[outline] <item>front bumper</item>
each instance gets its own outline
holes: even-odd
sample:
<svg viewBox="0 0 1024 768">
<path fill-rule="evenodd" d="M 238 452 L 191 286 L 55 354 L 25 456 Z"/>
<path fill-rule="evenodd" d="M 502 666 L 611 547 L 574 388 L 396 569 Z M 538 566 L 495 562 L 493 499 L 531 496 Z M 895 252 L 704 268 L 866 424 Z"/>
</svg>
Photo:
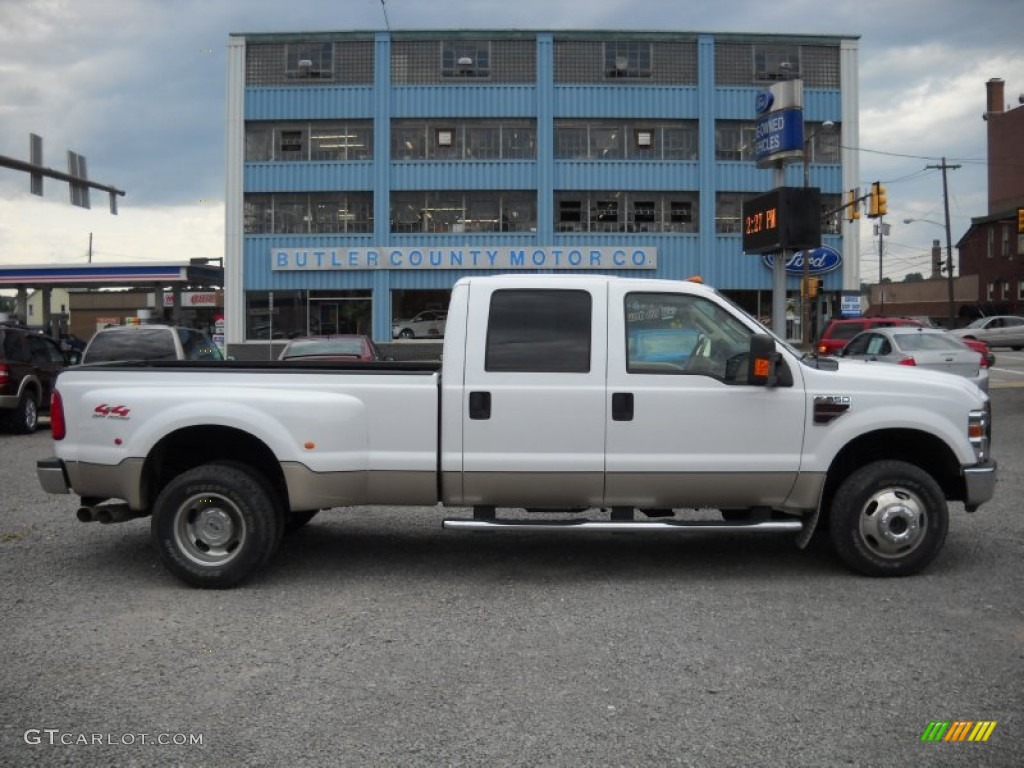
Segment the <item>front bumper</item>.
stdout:
<svg viewBox="0 0 1024 768">
<path fill-rule="evenodd" d="M 997 461 L 989 460 L 964 468 L 965 490 L 965 497 L 964 502 L 967 512 L 973 512 L 982 504 L 990 500 L 994 495 L 997 478 Z"/>
<path fill-rule="evenodd" d="M 48 457 L 37 461 L 37 477 L 44 491 L 55 494 L 67 494 L 71 492 L 66 470 L 62 460 L 55 457 Z"/>
</svg>

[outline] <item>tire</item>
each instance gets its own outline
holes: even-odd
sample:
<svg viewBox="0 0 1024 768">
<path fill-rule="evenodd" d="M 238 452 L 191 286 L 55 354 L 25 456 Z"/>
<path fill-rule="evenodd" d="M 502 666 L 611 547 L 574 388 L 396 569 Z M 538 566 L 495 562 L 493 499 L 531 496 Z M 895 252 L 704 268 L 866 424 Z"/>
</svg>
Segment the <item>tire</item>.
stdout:
<svg viewBox="0 0 1024 768">
<path fill-rule="evenodd" d="M 17 406 L 9 415 L 9 423 L 13 431 L 19 434 L 30 434 L 35 432 L 38 426 L 38 406 L 34 397 L 30 391 L 24 391 L 21 395 Z"/>
<path fill-rule="evenodd" d="M 921 469 L 907 462 L 884 460 L 863 466 L 840 484 L 831 506 L 829 530 L 834 549 L 842 561 L 853 570 L 868 576 L 907 576 L 918 572 L 934 559 L 944 544 L 948 527 L 948 506 L 938 483 Z"/>
<path fill-rule="evenodd" d="M 286 513 L 284 517 L 285 522 L 284 529 L 285 535 L 289 534 L 302 528 L 314 518 L 318 514 L 320 510 L 308 510 L 306 511 Z"/>
<path fill-rule="evenodd" d="M 151 536 L 163 563 L 174 575 L 191 586 L 216 589 L 232 587 L 250 577 L 269 560 L 280 542 L 281 518 L 271 487 L 251 469 L 229 462 L 219 462 L 199 466 L 174 478 L 159 494 L 152 511 Z"/>
<path fill-rule="evenodd" d="M 407 328 L 402 330 L 401 330 L 399 334 L 399 338 L 404 339 L 410 339 L 415 338 L 415 332 L 411 329 Z"/>
</svg>

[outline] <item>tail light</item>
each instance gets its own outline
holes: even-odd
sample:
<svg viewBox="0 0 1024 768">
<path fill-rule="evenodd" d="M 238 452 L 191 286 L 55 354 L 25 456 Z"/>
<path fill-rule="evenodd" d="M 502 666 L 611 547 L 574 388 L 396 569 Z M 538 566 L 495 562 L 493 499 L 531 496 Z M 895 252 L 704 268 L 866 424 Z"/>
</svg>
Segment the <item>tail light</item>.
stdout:
<svg viewBox="0 0 1024 768">
<path fill-rule="evenodd" d="M 66 424 L 63 410 L 62 399 L 58 391 L 54 389 L 51 395 L 50 413 L 51 435 L 54 440 L 62 440 L 66 435 Z"/>
<path fill-rule="evenodd" d="M 0 364 L 0 386 L 4 386 L 9 382 L 10 376 L 9 369 L 6 364 Z"/>
<path fill-rule="evenodd" d="M 979 364 L 981 368 L 989 368 L 989 361 L 988 356 L 984 354 L 980 354 L 980 364 Z"/>
<path fill-rule="evenodd" d="M 912 357 L 905 357 L 898 362 L 899 365 L 912 366 L 916 366 L 916 360 Z"/>
<path fill-rule="evenodd" d="M 827 348 L 825 344 L 819 344 L 818 347 L 818 353 L 823 355 L 827 354 Z"/>
</svg>

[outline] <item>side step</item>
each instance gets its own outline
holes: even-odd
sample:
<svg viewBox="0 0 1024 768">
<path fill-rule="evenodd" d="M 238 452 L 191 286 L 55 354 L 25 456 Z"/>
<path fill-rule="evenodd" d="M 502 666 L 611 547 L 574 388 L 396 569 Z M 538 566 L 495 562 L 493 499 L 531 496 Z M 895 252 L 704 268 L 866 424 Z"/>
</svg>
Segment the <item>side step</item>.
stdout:
<svg viewBox="0 0 1024 768">
<path fill-rule="evenodd" d="M 550 532 L 555 531 L 599 531 L 616 533 L 629 532 L 659 533 L 706 532 L 746 533 L 765 532 L 800 532 L 804 524 L 798 520 L 777 520 L 750 522 L 659 520 L 631 521 L 621 520 L 546 520 L 542 521 L 511 519 L 448 518 L 443 520 L 442 528 L 450 530 L 491 531 L 501 530 L 508 531 Z"/>
</svg>

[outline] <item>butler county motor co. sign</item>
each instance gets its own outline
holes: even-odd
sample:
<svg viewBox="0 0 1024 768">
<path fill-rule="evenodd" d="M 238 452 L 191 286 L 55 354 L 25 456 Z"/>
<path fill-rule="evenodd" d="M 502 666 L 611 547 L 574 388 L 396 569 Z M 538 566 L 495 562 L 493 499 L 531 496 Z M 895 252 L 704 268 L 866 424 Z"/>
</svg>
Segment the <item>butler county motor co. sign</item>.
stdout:
<svg viewBox="0 0 1024 768">
<path fill-rule="evenodd" d="M 657 248 L 633 246 L 593 246 L 543 247 L 526 247 L 403 248 L 293 249 L 271 248 L 271 263 L 273 271 L 360 270 L 431 270 L 462 269 L 498 269 L 502 270 L 555 269 L 574 270 L 657 269 Z"/>
</svg>

